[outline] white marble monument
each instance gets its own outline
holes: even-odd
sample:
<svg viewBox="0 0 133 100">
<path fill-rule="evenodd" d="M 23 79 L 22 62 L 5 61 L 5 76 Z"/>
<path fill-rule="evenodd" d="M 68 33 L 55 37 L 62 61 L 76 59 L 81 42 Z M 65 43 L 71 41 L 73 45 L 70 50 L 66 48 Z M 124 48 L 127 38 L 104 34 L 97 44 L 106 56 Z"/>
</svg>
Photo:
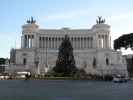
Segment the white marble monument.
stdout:
<svg viewBox="0 0 133 100">
<path fill-rule="evenodd" d="M 90 74 L 104 75 L 107 74 L 122 74 L 127 75 L 126 61 L 125 60 L 122 56 L 121 52 L 114 51 L 111 47 L 111 43 L 110 26 L 106 24 L 105 25 L 105 20 L 104 20 L 100 17 L 98 17 L 97 24 L 93 25 L 91 29 L 73 29 L 69 28 L 55 29 L 40 29 L 38 25 L 37 26 L 36 21 L 31 18 L 31 20 L 28 20 L 27 23 L 22 26 L 21 47 L 20 49 L 16 49 L 16 57 L 15 61 L 16 68 L 18 68 L 31 71 L 33 73 L 41 74 L 54 67 L 56 63 L 58 53 L 58 49 L 63 39 L 66 34 L 69 35 L 74 51 L 74 55 L 77 68 L 84 68 L 87 73 Z"/>
</svg>

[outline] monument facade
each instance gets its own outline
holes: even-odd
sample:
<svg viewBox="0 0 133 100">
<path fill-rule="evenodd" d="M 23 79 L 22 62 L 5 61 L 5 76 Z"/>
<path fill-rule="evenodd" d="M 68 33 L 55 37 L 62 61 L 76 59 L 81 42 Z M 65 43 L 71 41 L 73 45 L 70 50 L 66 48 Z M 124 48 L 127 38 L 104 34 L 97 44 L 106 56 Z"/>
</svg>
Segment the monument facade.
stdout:
<svg viewBox="0 0 133 100">
<path fill-rule="evenodd" d="M 27 23 L 22 26 L 21 47 L 20 49 L 16 49 L 15 56 L 15 63 L 16 69 L 18 68 L 31 71 L 33 73 L 41 74 L 46 72 L 51 69 L 55 66 L 58 54 L 58 49 L 63 39 L 66 34 L 69 36 L 73 49 L 75 61 L 77 68 L 82 68 L 89 74 L 105 75 L 106 74 L 122 74 L 127 75 L 126 61 L 125 60 L 122 56 L 121 52 L 116 51 L 112 49 L 111 48 L 111 41 L 110 26 L 107 24 L 105 24 L 105 20 L 100 17 L 98 17 L 98 21 L 97 19 L 95 26 L 94 24 L 91 29 L 73 29 L 69 28 L 55 29 L 40 29 L 35 20 L 31 19 L 27 21 Z"/>
</svg>

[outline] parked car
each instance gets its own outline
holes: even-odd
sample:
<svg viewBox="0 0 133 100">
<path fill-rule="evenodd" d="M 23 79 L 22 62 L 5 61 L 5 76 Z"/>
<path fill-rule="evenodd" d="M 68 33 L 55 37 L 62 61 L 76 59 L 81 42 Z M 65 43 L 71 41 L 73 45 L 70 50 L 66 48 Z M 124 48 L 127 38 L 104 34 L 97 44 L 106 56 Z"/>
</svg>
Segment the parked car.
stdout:
<svg viewBox="0 0 133 100">
<path fill-rule="evenodd" d="M 115 75 L 113 78 L 113 82 L 118 83 L 124 83 L 128 81 L 128 78 L 126 76 L 122 75 Z"/>
</svg>

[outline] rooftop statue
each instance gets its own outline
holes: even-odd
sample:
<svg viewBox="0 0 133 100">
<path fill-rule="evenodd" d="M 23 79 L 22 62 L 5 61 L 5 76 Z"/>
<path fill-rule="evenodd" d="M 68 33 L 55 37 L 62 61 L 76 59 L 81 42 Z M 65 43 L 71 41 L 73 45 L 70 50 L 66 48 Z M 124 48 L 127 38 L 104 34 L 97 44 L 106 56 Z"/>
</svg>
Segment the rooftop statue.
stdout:
<svg viewBox="0 0 133 100">
<path fill-rule="evenodd" d="M 31 15 L 31 19 L 26 21 L 28 22 L 26 23 L 31 24 L 36 23 L 36 19 L 35 21 Z"/>
<path fill-rule="evenodd" d="M 105 23 L 105 19 L 102 19 L 102 16 L 98 16 L 98 20 L 96 20 L 96 23 L 99 24 L 104 24 Z"/>
</svg>

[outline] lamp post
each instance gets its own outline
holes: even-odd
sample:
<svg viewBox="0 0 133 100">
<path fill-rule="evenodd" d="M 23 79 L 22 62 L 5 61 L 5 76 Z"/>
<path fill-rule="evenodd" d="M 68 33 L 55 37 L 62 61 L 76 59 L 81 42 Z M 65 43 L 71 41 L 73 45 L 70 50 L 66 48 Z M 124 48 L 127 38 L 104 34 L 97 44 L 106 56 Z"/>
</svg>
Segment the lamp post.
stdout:
<svg viewBox="0 0 133 100">
<path fill-rule="evenodd" d="M 45 58 L 46 56 L 45 61 L 45 73 L 47 73 L 48 69 L 47 58 L 47 54 L 48 42 L 48 40 L 50 39 L 46 38 L 46 50 L 45 54 L 46 52 Z"/>
</svg>

